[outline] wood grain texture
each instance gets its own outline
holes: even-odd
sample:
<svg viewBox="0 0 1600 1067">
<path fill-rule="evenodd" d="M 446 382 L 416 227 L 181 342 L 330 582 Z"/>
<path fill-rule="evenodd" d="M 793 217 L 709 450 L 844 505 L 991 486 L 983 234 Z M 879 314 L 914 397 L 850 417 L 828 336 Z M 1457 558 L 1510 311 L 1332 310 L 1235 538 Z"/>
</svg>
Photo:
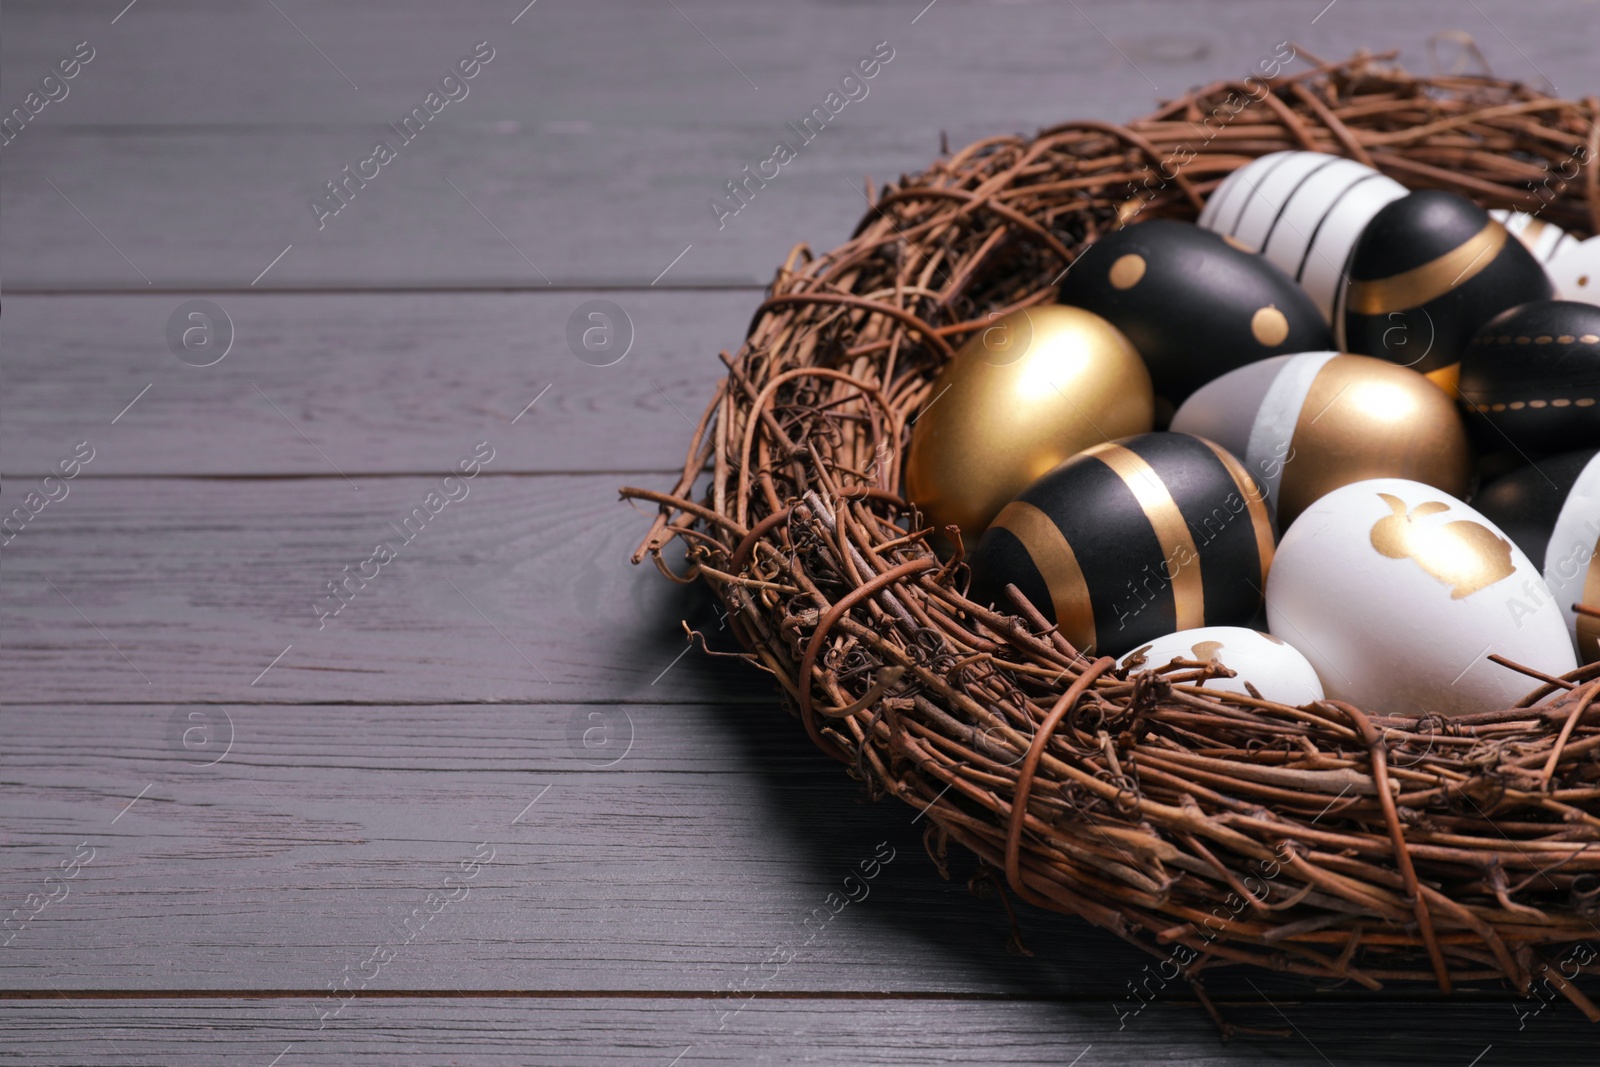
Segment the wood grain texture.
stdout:
<svg viewBox="0 0 1600 1067">
<path fill-rule="evenodd" d="M 16 906 L 82 844 L 89 859 L 62 899 L 2 932 L 6 988 L 320 989 L 348 973 L 378 989 L 683 990 L 894 990 L 1083 995 L 1104 989 L 1107 967 L 1129 981 L 1141 975 L 1144 954 L 1074 919 L 1029 910 L 1024 923 L 1032 958 L 1007 950 L 1009 927 L 999 902 L 967 891 L 972 862 L 958 856 L 952 881 L 942 880 L 924 851 L 917 811 L 892 800 L 864 805 L 861 788 L 810 746 L 798 724 L 765 705 L 554 705 L 522 706 L 13 706 L 5 709 L 4 904 Z M 451 896 L 434 917 L 407 919 L 435 890 Z M 393 962 L 362 968 L 374 946 L 393 945 Z M 492 855 L 470 876 L 460 866 L 475 856 Z"/>
<path fill-rule="evenodd" d="M 625 562 L 644 522 L 614 491 L 677 466 L 724 347 L 738 344 L 760 287 L 795 242 L 836 245 L 862 215 L 861 181 L 925 167 L 946 130 L 952 145 L 1077 117 L 1127 119 L 1196 83 L 1246 71 L 1285 37 L 1330 57 L 1394 45 L 1425 67 L 1427 35 L 1457 26 L 1474 34 L 1498 72 L 1550 77 L 1569 96 L 1594 91 L 1592 1 L 1388 4 L 1385 0 L 1012 4 L 662 3 L 536 4 L 512 25 L 524 2 L 197 5 L 12 3 L 0 49 L 0 100 L 8 109 L 80 39 L 97 57 L 0 155 L 7 389 L 0 435 L 7 511 L 82 439 L 97 457 L 0 551 L 0 908 L 22 907 L 81 845 L 96 849 L 66 897 L 0 936 L 0 1061 L 86 1063 L 911 1063 L 1348 1063 L 1449 1065 L 1588 1062 L 1594 1034 L 1571 1009 L 1492 992 L 1372 999 L 1259 973 L 1213 978 L 1233 1020 L 1291 1031 L 1221 1046 L 1203 1013 L 1172 989 L 1124 1020 L 1146 960 L 1105 932 L 1022 908 L 1029 958 L 1007 950 L 1008 924 L 995 898 L 973 896 L 962 856 L 941 881 L 903 804 L 862 804 L 859 787 L 809 747 L 761 674 L 684 649 L 681 618 L 718 637 L 706 598 Z M 306 201 L 424 95 L 446 66 L 483 38 L 498 50 L 484 74 L 320 232 Z M 897 58 L 758 198 L 720 229 L 706 204 L 885 38 Z M 488 467 L 319 632 L 314 606 L 346 565 L 355 568 L 481 439 L 497 449 Z M 185 367 L 166 349 L 166 317 L 191 295 L 218 300 L 236 321 L 238 346 L 216 367 Z M 638 331 L 627 361 L 594 369 L 567 352 L 564 326 L 575 305 L 598 295 L 623 305 Z M 815 937 L 804 923 L 887 840 L 896 859 Z M 318 1032 L 329 986 L 362 972 L 376 945 L 394 952 L 368 988 L 399 999 L 360 998 Z M 469 881 L 461 865 L 486 841 L 495 853 Z M 406 919 L 466 887 L 419 930 Z"/>
<path fill-rule="evenodd" d="M 88 37 L 99 50 L 64 100 L 48 106 L 0 157 L 0 205 L 9 221 L 2 262 L 11 288 L 63 288 L 245 288 L 289 244 L 295 247 L 257 286 L 344 288 L 367 285 L 646 284 L 693 244 L 666 279 L 672 283 L 765 283 L 792 244 L 837 245 L 866 209 L 858 190 L 865 174 L 882 181 L 927 166 L 945 130 L 952 145 L 1077 118 L 1129 119 L 1203 81 L 1247 74 L 1285 38 L 1332 59 L 1362 48 L 1404 47 L 1409 64 L 1427 67 L 1429 34 L 1461 28 L 1478 40 L 1497 72 L 1553 81 L 1568 96 L 1597 91 L 1589 41 L 1600 16 L 1587 0 L 1528 5 L 1343 0 L 1317 17 L 1324 5 L 1276 0 L 1197 4 L 1175 0 L 1067 5 L 938 4 L 911 25 L 923 3 L 851 6 L 824 1 L 757 7 L 726 0 L 673 7 L 652 2 L 535 7 L 512 27 L 520 3 L 279 5 L 329 57 L 325 61 L 271 5 L 137 6 L 111 28 L 90 5 L 19 5 L 6 46 L 5 100 L 16 99 L 75 42 Z M 320 230 L 307 203 L 348 164 L 353 166 L 476 40 L 498 50 L 461 102 L 452 104 Z M 744 210 L 721 227 L 707 205 L 747 164 L 754 168 L 879 40 L 890 41 L 896 57 Z M 105 233 L 102 241 L 72 204 Z"/>
<path fill-rule="evenodd" d="M 822 991 L 983 994 L 1090 999 L 1135 1011 L 1134 989 L 1169 1000 L 1180 988 L 1157 980 L 1158 961 L 1080 921 L 1017 904 L 1027 956 L 1011 949 L 1009 924 L 995 896 L 971 893 L 972 859 L 957 853 L 944 880 L 926 854 L 920 813 L 889 798 L 875 804 L 769 703 L 741 705 L 205 705 L 6 706 L 0 718 L 7 741 L 0 839 L 6 842 L 0 902 L 19 907 L 75 854 L 87 858 L 61 899 L 0 928 L 7 990 L 321 990 L 331 981 L 386 994 L 399 990 L 658 991 L 777 995 Z M 1233 969 L 1210 972 L 1207 986 L 1218 996 L 1335 1000 L 1350 993 L 1290 976 Z M 1476 993 L 1509 1013 L 1510 995 L 1489 985 Z M 416 916 L 436 891 L 451 898 L 433 916 Z M 365 966 L 376 946 L 391 949 L 393 960 Z"/>
<path fill-rule="evenodd" d="M 419 526 L 405 520 L 442 489 L 445 471 L 474 450 L 471 433 L 441 455 L 434 477 L 213 480 L 74 479 L 64 500 L 46 505 L 0 553 L 0 689 L 14 702 L 164 702 L 226 701 L 399 703 L 727 700 L 774 692 L 752 671 L 690 651 L 679 620 L 692 615 L 713 632 L 718 624 L 698 586 L 687 590 L 627 561 L 647 520 L 617 499 L 615 475 L 496 476 L 493 461 L 465 486 L 467 495 Z M 380 541 L 398 551 L 391 563 L 364 567 L 373 580 L 344 587 L 352 599 L 331 619 L 318 616 L 339 606 L 327 584 L 360 573 Z"/>
<path fill-rule="evenodd" d="M 962 4 L 902 2 L 843 4 L 819 0 L 755 3 L 709 0 L 664 5 L 647 0 L 531 7 L 513 0 L 463 0 L 446 8 L 420 0 L 362 0 L 326 6 L 298 0 L 269 5 L 141 5 L 110 26 L 121 6 L 83 0 L 18 0 L 1 54 L 6 99 L 19 95 L 76 41 L 89 37 L 100 51 L 58 113 L 44 112 L 39 125 L 153 126 L 301 125 L 388 121 L 412 105 L 471 43 L 487 38 L 498 51 L 457 111 L 447 107 L 440 120 L 501 122 L 574 116 L 617 116 L 658 124 L 727 125 L 787 116 L 781 105 L 821 95 L 870 44 L 886 37 L 911 49 L 887 123 L 978 124 L 990 106 L 1035 125 L 1058 121 L 1064 105 L 1098 117 L 1138 114 L 1140 93 L 1173 95 L 1225 71 L 1243 74 L 1267 44 L 1289 36 L 1331 59 L 1364 48 L 1422 49 L 1430 33 L 1457 28 L 1470 32 L 1500 75 L 1536 77 L 1533 60 L 1571 96 L 1582 92 L 1567 76 L 1593 76 L 1583 31 L 1593 6 L 1584 0 L 1555 0 L 1533 8 L 1506 0 L 1477 0 L 1484 15 L 1451 0 L 1390 4 L 1377 0 L 1339 0 L 1337 5 L 1271 0 L 1200 4 L 1169 0 L 1078 0 L 1076 6 L 982 0 Z M 981 44 L 1007 47 L 1005 63 Z M 295 32 L 298 25 L 328 59 Z M 1485 15 L 1514 39 L 1499 37 Z"/>
<path fill-rule="evenodd" d="M 7 414 L 0 426 L 0 452 L 12 477 L 43 476 L 85 439 L 97 449 L 81 477 L 116 475 L 333 474 L 329 459 L 354 478 L 369 473 L 443 473 L 463 441 L 493 440 L 497 452 L 492 471 L 678 471 L 713 384 L 724 371 L 715 353 L 738 346 L 760 294 L 753 292 L 578 292 L 514 294 L 214 295 L 233 326 L 233 348 L 218 364 L 201 368 L 181 362 L 168 347 L 167 322 L 188 296 L 11 297 L 6 304 Z M 621 307 L 632 326 L 632 350 L 616 365 L 595 367 L 575 356 L 567 338 L 568 322 L 581 306 L 598 297 Z"/>
<path fill-rule="evenodd" d="M 30 1061 L 91 1065 L 244 1063 L 319 1064 L 636 1064 L 642 1067 L 687 1067 L 698 1064 L 926 1065 L 930 1064 L 1179 1065 L 1230 1067 L 1264 1063 L 1377 1067 L 1539 1067 L 1592 1061 L 1592 1033 L 1548 1010 L 1517 1031 L 1517 1018 L 1503 1005 L 1417 1003 L 1305 1005 L 1285 1000 L 1274 1009 L 1251 1005 L 1240 1021 L 1286 1030 L 1287 1037 L 1238 1039 L 1223 1046 L 1198 1008 L 1155 1004 L 1122 1030 L 1106 1005 L 1029 1001 L 971 1002 L 948 998 L 744 1001 L 718 999 L 476 998 L 352 1000 L 343 1014 L 317 1029 L 328 1003 L 311 1000 L 188 999 L 128 1001 L 71 1000 L 0 1003 L 11 1050 Z"/>
</svg>

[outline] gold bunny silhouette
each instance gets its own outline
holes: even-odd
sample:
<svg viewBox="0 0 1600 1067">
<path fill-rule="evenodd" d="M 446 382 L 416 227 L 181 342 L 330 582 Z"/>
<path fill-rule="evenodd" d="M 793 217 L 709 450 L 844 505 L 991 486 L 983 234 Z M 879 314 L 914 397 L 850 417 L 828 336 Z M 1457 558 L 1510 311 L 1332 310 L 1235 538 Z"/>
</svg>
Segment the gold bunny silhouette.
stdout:
<svg viewBox="0 0 1600 1067">
<path fill-rule="evenodd" d="M 1386 493 L 1378 493 L 1394 513 L 1380 519 L 1371 529 L 1371 542 L 1378 552 L 1389 558 L 1413 560 L 1435 579 L 1452 588 L 1452 599 L 1460 599 L 1513 575 L 1510 543 L 1479 522 L 1460 519 L 1440 525 L 1424 526 L 1413 522 L 1415 518 L 1450 511 L 1450 505 L 1441 501 L 1427 501 L 1408 511 L 1404 501 Z"/>
</svg>

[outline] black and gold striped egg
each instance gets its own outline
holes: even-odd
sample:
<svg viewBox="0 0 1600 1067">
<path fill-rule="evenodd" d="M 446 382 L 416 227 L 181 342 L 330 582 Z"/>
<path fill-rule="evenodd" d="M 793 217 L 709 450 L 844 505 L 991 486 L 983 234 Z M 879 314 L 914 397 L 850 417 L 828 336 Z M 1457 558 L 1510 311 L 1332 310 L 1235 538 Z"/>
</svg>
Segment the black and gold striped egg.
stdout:
<svg viewBox="0 0 1600 1067">
<path fill-rule="evenodd" d="M 1519 452 L 1545 453 L 1600 446 L 1600 307 L 1573 301 L 1537 301 L 1517 306 L 1491 320 L 1474 337 L 1461 358 L 1460 399 L 1469 413 L 1468 425 L 1485 447 L 1503 446 L 1508 440 Z"/>
<path fill-rule="evenodd" d="M 1548 594 L 1534 588 L 1517 589 L 1507 600 L 1507 609 L 1517 622 L 1537 610 L 1546 594 L 1565 617 L 1582 663 L 1600 661 L 1600 619 L 1574 611 L 1577 604 L 1600 608 L 1600 452 L 1590 449 L 1553 456 L 1503 476 L 1483 487 L 1473 505 L 1512 539 L 1542 575 Z"/>
<path fill-rule="evenodd" d="M 1108 232 L 1087 248 L 1060 282 L 1059 301 L 1091 311 L 1112 323 L 1132 342 L 1149 368 L 1155 393 L 1176 405 L 1205 383 L 1247 363 L 1277 355 L 1332 347 L 1329 329 L 1312 298 L 1285 273 L 1259 255 L 1233 245 L 1217 234 L 1179 220 L 1155 219 Z"/>
<path fill-rule="evenodd" d="M 1100 444 L 1076 455 L 1034 483 L 1000 512 L 983 536 L 971 561 L 973 599 L 1015 613 L 1005 586 L 1012 584 L 1080 650 L 1115 656 L 1176 630 L 1248 623 L 1260 608 L 1276 535 L 1260 486 L 1234 457 L 1205 439 L 1179 433 L 1149 433 Z"/>
<path fill-rule="evenodd" d="M 1378 356 L 1425 373 L 1453 393 L 1461 351 L 1479 328 L 1501 311 L 1531 300 L 1548 300 L 1554 291 L 1544 269 L 1527 247 L 1479 205 L 1451 192 L 1421 189 L 1386 205 L 1369 222 L 1352 251 L 1333 318 L 1340 351 Z"/>
</svg>

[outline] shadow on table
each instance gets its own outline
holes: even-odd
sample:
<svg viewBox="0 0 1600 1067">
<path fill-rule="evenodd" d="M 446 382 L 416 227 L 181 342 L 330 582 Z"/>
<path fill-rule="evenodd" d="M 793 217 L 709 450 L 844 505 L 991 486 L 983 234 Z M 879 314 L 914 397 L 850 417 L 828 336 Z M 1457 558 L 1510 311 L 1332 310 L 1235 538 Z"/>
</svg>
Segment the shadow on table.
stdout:
<svg viewBox="0 0 1600 1067">
<path fill-rule="evenodd" d="M 1082 1034 L 1085 1041 L 1114 1045 L 1144 1026 L 1159 1027 L 1172 1062 L 1308 1062 L 1496 1067 L 1509 1063 L 1592 1063 L 1600 1032 L 1563 998 L 1520 1000 L 1494 988 L 1462 991 L 1447 998 L 1422 985 L 1373 994 L 1351 984 L 1337 985 L 1258 969 L 1230 968 L 1209 974 L 1205 989 L 1231 1024 L 1277 1031 L 1285 1036 L 1237 1034 L 1224 1049 L 1217 1028 L 1182 982 L 1161 983 L 1159 960 L 1083 920 L 1031 907 L 1004 890 L 1016 913 L 1025 955 L 1015 948 L 1006 911 L 991 884 L 968 885 L 979 868 L 975 857 L 959 846 L 950 847 L 945 881 L 923 845 L 926 819 L 893 798 L 869 804 L 864 787 L 841 766 L 815 749 L 800 724 L 781 707 L 774 682 L 730 659 L 723 668 L 748 678 L 752 702 L 770 694 L 771 716 L 751 715 L 749 707 L 726 709 L 725 735 L 753 764 L 765 766 L 750 802 L 771 832 L 816 884 L 815 939 L 860 937 L 882 944 L 906 962 L 902 989 L 1035 1002 L 1044 1024 Z M 719 651 L 736 651 L 709 593 L 697 584 L 679 591 L 671 603 Z M 797 945 L 785 987 L 806 975 L 806 948 Z M 848 895 L 859 897 L 832 917 L 824 902 L 829 892 Z M 877 876 L 862 885 L 863 866 Z"/>
</svg>

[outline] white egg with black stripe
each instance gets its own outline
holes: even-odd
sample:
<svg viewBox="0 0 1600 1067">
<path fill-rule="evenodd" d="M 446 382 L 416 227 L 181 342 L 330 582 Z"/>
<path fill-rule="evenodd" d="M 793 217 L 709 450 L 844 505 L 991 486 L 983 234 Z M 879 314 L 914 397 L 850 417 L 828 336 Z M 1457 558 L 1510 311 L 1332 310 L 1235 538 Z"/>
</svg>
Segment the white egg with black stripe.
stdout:
<svg viewBox="0 0 1600 1067">
<path fill-rule="evenodd" d="M 1346 259 L 1368 221 L 1387 204 L 1407 194 L 1405 186 L 1354 160 L 1319 152 L 1284 151 L 1260 157 L 1234 172 L 1215 189 L 1198 219 L 1199 225 L 1259 253 L 1297 281 L 1309 294 L 1327 321 L 1332 321 L 1334 301 L 1341 286 Z"/>
<path fill-rule="evenodd" d="M 1510 209 L 1494 209 L 1489 212 L 1490 216 L 1500 222 L 1512 236 L 1516 237 L 1540 262 L 1547 265 L 1555 258 L 1578 246 L 1579 241 L 1554 224 L 1527 213 Z"/>
</svg>

